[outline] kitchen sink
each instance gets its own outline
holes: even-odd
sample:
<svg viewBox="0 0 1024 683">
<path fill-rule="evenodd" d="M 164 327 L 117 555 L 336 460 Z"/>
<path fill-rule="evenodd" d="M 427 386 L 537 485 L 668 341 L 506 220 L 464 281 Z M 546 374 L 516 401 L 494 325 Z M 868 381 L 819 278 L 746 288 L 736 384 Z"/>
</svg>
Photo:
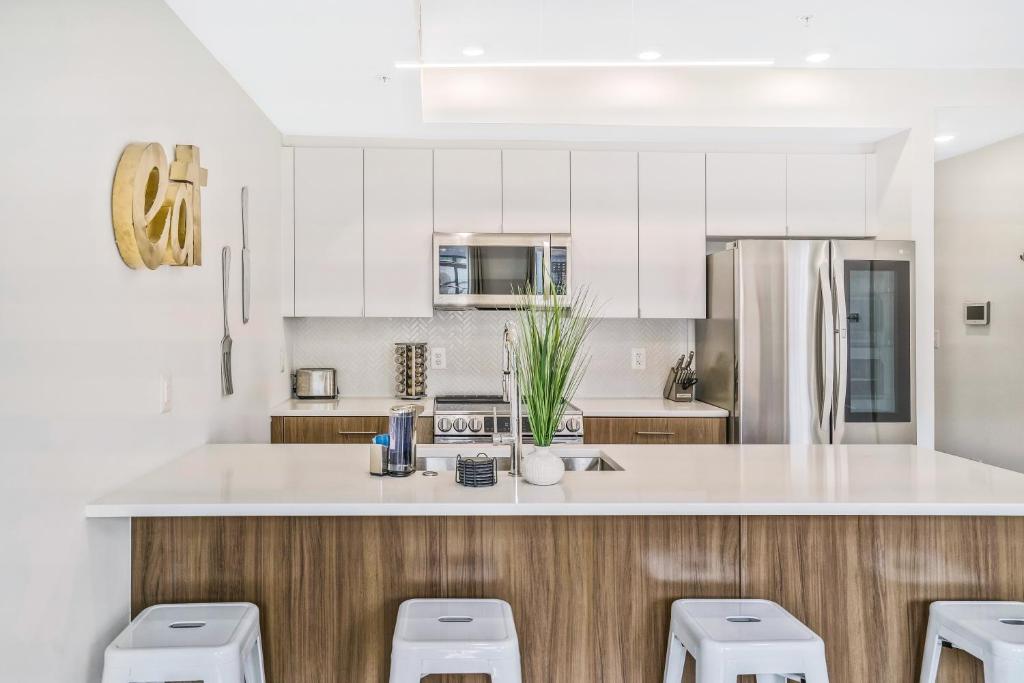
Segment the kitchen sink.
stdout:
<svg viewBox="0 0 1024 683">
<path fill-rule="evenodd" d="M 509 471 L 511 459 L 508 446 L 494 446 L 487 444 L 463 444 L 459 445 L 437 444 L 425 444 L 417 447 L 417 471 L 454 471 L 456 467 L 456 458 L 460 455 L 467 457 L 479 455 L 485 455 L 496 458 L 499 471 Z M 621 471 L 625 469 L 599 449 L 577 448 L 560 448 L 556 447 L 552 450 L 561 458 L 567 471 Z M 528 454 L 530 446 L 525 446 Z"/>
</svg>

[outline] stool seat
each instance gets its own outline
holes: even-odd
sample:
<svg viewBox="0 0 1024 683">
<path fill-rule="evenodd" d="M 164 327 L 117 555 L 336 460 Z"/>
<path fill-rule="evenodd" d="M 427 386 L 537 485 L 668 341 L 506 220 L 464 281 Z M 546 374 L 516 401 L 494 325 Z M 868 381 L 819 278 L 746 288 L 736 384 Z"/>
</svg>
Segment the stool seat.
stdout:
<svg viewBox="0 0 1024 683">
<path fill-rule="evenodd" d="M 931 683 L 936 680 L 942 644 L 946 643 L 953 647 L 967 652 L 984 663 L 986 683 L 999 683 L 1024 680 L 1024 603 L 1003 601 L 939 601 L 931 603 L 921 677 L 921 683 Z"/>
<path fill-rule="evenodd" d="M 506 601 L 488 599 L 416 599 L 403 602 L 399 609 L 392 645 L 391 683 L 417 683 L 424 675 L 448 673 L 481 673 L 490 675 L 494 683 L 521 683 L 521 667 L 518 640 L 511 608 Z"/>
<path fill-rule="evenodd" d="M 139 681 L 199 680 L 209 683 L 263 683 L 264 675 L 258 608 L 250 603 L 196 603 L 155 605 L 144 610 L 106 647 L 102 683 L 135 683 Z"/>
<path fill-rule="evenodd" d="M 696 680 L 700 683 L 716 683 L 731 682 L 741 675 L 757 675 L 759 681 L 781 681 L 787 678 L 803 679 L 811 683 L 828 683 L 824 646 L 820 637 L 780 606 L 768 600 L 677 600 L 672 604 L 670 630 L 664 678 L 665 683 L 678 683 L 682 679 L 686 654 L 690 653 L 696 661 Z"/>
</svg>

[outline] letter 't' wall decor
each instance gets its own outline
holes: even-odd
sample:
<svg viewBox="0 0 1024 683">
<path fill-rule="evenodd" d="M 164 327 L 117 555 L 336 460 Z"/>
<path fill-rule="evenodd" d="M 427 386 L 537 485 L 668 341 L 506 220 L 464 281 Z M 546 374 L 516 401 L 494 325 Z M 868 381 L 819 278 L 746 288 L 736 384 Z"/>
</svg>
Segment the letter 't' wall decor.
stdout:
<svg viewBox="0 0 1024 683">
<path fill-rule="evenodd" d="M 175 159 L 169 166 L 162 146 L 157 143 L 134 143 L 125 147 L 115 173 L 112 194 L 112 220 L 117 247 L 125 264 L 136 269 L 144 266 L 152 270 L 166 264 L 180 266 L 202 265 L 200 188 L 207 184 L 207 170 L 201 167 L 198 147 L 178 144 L 175 148 Z"/>
</svg>

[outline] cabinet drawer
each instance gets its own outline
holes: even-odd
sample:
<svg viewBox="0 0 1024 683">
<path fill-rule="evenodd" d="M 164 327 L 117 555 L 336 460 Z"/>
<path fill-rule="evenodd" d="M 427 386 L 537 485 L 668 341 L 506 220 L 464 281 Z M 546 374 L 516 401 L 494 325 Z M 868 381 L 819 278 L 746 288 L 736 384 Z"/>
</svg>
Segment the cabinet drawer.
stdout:
<svg viewBox="0 0 1024 683">
<path fill-rule="evenodd" d="M 669 444 L 721 444 L 726 442 L 726 418 L 706 418 L 696 417 L 674 418 L 651 417 L 649 418 L 585 418 L 585 442 L 593 444 L 631 444 L 646 445 Z"/>
<path fill-rule="evenodd" d="M 375 434 L 388 432 L 388 418 L 383 416 L 345 417 L 326 417 L 272 417 L 271 442 L 277 444 L 369 444 Z M 420 417 L 417 421 L 417 439 L 419 443 L 432 443 L 433 426 L 431 417 Z"/>
</svg>

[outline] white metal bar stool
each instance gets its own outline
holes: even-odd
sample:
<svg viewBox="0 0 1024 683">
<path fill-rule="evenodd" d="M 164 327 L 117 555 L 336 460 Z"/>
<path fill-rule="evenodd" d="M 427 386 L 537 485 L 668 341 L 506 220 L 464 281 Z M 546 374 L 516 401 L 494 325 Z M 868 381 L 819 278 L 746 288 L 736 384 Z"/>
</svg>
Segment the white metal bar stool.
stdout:
<svg viewBox="0 0 1024 683">
<path fill-rule="evenodd" d="M 936 681 L 942 645 L 966 651 L 983 662 L 985 683 L 1004 683 L 1024 681 L 1024 602 L 984 601 L 969 602 L 940 601 L 931 603 L 920 683 L 932 683 Z"/>
<path fill-rule="evenodd" d="M 394 634 L 391 658 L 390 683 L 418 683 L 422 677 L 430 674 L 459 673 L 465 674 L 476 673 L 489 674 L 493 683 L 521 683 L 521 668 L 519 646 L 511 608 L 507 602 L 491 599 L 415 599 L 403 602 L 400 607 Z"/>
<path fill-rule="evenodd" d="M 677 600 L 673 604 L 664 675 L 664 683 L 679 683 L 682 679 L 687 651 L 696 659 L 696 683 L 712 683 L 735 682 L 738 675 L 756 674 L 758 683 L 783 683 L 788 679 L 803 680 L 809 683 L 827 683 L 828 679 L 823 640 L 805 625 L 777 604 L 766 600 Z"/>
<path fill-rule="evenodd" d="M 197 603 L 157 605 L 145 609 L 106 647 L 102 683 L 140 683 L 156 681 L 201 681 L 211 683 L 265 683 L 258 607 L 249 603 Z"/>
</svg>

